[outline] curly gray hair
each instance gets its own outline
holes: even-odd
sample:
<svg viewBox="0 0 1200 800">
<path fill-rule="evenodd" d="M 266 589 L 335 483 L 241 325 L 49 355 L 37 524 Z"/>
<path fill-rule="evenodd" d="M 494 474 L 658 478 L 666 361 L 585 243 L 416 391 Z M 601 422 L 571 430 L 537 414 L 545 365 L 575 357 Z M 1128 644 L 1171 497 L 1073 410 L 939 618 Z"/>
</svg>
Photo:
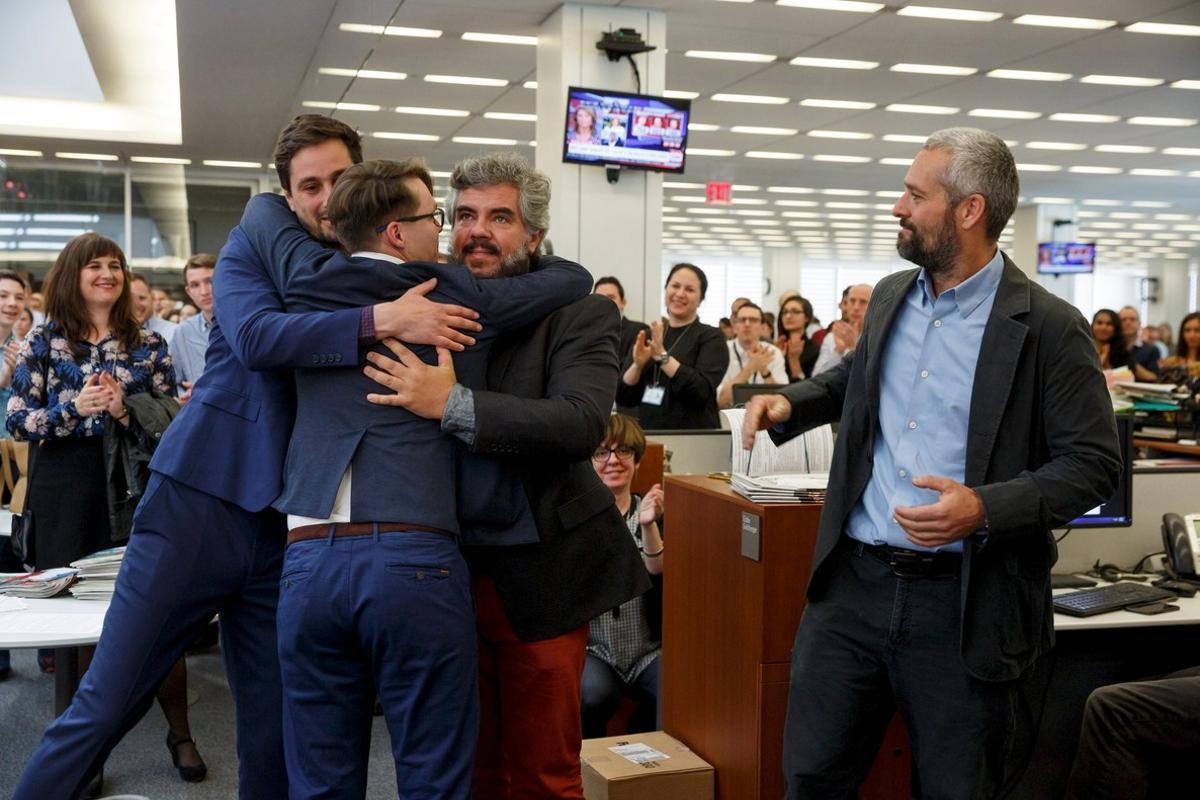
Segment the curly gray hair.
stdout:
<svg viewBox="0 0 1200 800">
<path fill-rule="evenodd" d="M 1019 193 L 1019 179 L 1013 155 L 1003 140 L 996 134 L 976 128 L 956 127 L 936 131 L 927 138 L 923 149 L 947 151 L 951 156 L 941 180 L 953 206 L 971 194 L 980 194 L 985 198 L 986 233 L 990 241 L 997 240 L 1015 210 Z"/>
<path fill-rule="evenodd" d="M 531 167 L 527 160 L 515 152 L 505 152 L 465 159 L 456 165 L 451 175 L 448 202 L 450 220 L 455 220 L 459 192 L 468 188 L 501 184 L 510 184 L 517 188 L 519 195 L 518 211 L 524 225 L 531 235 L 548 231 L 550 220 L 550 198 L 551 184 L 549 178 Z"/>
</svg>

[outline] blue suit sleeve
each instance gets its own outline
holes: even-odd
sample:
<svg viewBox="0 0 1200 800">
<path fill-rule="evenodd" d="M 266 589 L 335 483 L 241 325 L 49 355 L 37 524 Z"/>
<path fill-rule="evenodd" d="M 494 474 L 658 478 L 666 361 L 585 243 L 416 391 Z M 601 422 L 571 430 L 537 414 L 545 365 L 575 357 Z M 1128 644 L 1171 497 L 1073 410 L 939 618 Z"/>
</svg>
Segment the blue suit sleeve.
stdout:
<svg viewBox="0 0 1200 800">
<path fill-rule="evenodd" d="M 448 294 L 453 293 L 457 301 L 480 312 L 480 323 L 500 334 L 524 327 L 539 321 L 551 312 L 590 294 L 592 282 L 591 274 L 579 264 L 557 257 L 543 257 L 537 270 L 524 275 L 504 278 L 480 280 L 475 278 L 467 268 L 455 265 L 444 265 L 424 277 L 439 277 L 439 288 Z"/>
<path fill-rule="evenodd" d="M 220 256 L 214 278 L 214 314 L 236 357 L 248 368 L 258 370 L 324 366 L 340 363 L 332 359 L 313 359 L 317 354 L 341 354 L 340 364 L 353 363 L 357 360 L 360 309 L 354 308 L 330 312 L 286 313 L 280 280 L 282 274 L 264 265 L 252 247 L 244 229 L 234 228 Z"/>
</svg>

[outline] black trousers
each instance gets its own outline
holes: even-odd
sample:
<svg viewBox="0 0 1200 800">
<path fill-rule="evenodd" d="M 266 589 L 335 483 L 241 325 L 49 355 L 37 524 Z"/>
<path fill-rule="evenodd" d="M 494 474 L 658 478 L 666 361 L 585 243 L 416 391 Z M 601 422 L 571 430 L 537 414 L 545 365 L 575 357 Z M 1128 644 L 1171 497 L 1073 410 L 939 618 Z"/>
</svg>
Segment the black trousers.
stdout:
<svg viewBox="0 0 1200 800">
<path fill-rule="evenodd" d="M 1087 700 L 1079 746 L 1066 797 L 1070 800 L 1108 799 L 1136 800 L 1147 797 L 1195 797 L 1197 790 L 1192 770 L 1200 757 L 1200 667 L 1179 672 L 1161 680 L 1115 684 L 1094 690 Z"/>
<path fill-rule="evenodd" d="M 1016 730 L 1017 685 L 977 681 L 966 673 L 960 661 L 960 578 L 899 578 L 887 565 L 869 554 L 858 554 L 851 539 L 845 538 L 832 555 L 834 572 L 825 595 L 807 605 L 794 643 L 784 744 L 783 764 L 788 800 L 854 798 L 872 763 L 891 717 L 898 709 L 907 728 L 915 759 L 920 797 L 953 800 L 994 797 L 1003 781 L 1006 761 Z"/>
</svg>

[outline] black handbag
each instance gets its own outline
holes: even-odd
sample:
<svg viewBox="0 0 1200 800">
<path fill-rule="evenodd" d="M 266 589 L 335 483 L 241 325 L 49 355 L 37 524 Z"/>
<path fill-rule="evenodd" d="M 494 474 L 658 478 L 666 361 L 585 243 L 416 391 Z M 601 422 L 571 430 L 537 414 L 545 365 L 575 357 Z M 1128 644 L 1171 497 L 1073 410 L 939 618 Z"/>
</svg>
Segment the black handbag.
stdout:
<svg viewBox="0 0 1200 800">
<path fill-rule="evenodd" d="M 31 565 L 36 563 L 36 544 L 34 518 L 31 510 L 27 508 L 20 514 L 13 514 L 11 520 L 11 547 L 16 558 L 23 564 Z"/>
</svg>

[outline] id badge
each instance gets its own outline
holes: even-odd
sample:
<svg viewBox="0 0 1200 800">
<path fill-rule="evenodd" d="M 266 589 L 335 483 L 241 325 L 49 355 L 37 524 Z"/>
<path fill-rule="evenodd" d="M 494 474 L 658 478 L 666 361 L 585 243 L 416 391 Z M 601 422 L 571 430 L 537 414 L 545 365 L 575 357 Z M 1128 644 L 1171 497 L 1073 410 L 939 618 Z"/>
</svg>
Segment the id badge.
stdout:
<svg viewBox="0 0 1200 800">
<path fill-rule="evenodd" d="M 665 395 L 665 387 L 654 385 L 645 387 L 642 403 L 660 407 L 663 403 Z"/>
</svg>

